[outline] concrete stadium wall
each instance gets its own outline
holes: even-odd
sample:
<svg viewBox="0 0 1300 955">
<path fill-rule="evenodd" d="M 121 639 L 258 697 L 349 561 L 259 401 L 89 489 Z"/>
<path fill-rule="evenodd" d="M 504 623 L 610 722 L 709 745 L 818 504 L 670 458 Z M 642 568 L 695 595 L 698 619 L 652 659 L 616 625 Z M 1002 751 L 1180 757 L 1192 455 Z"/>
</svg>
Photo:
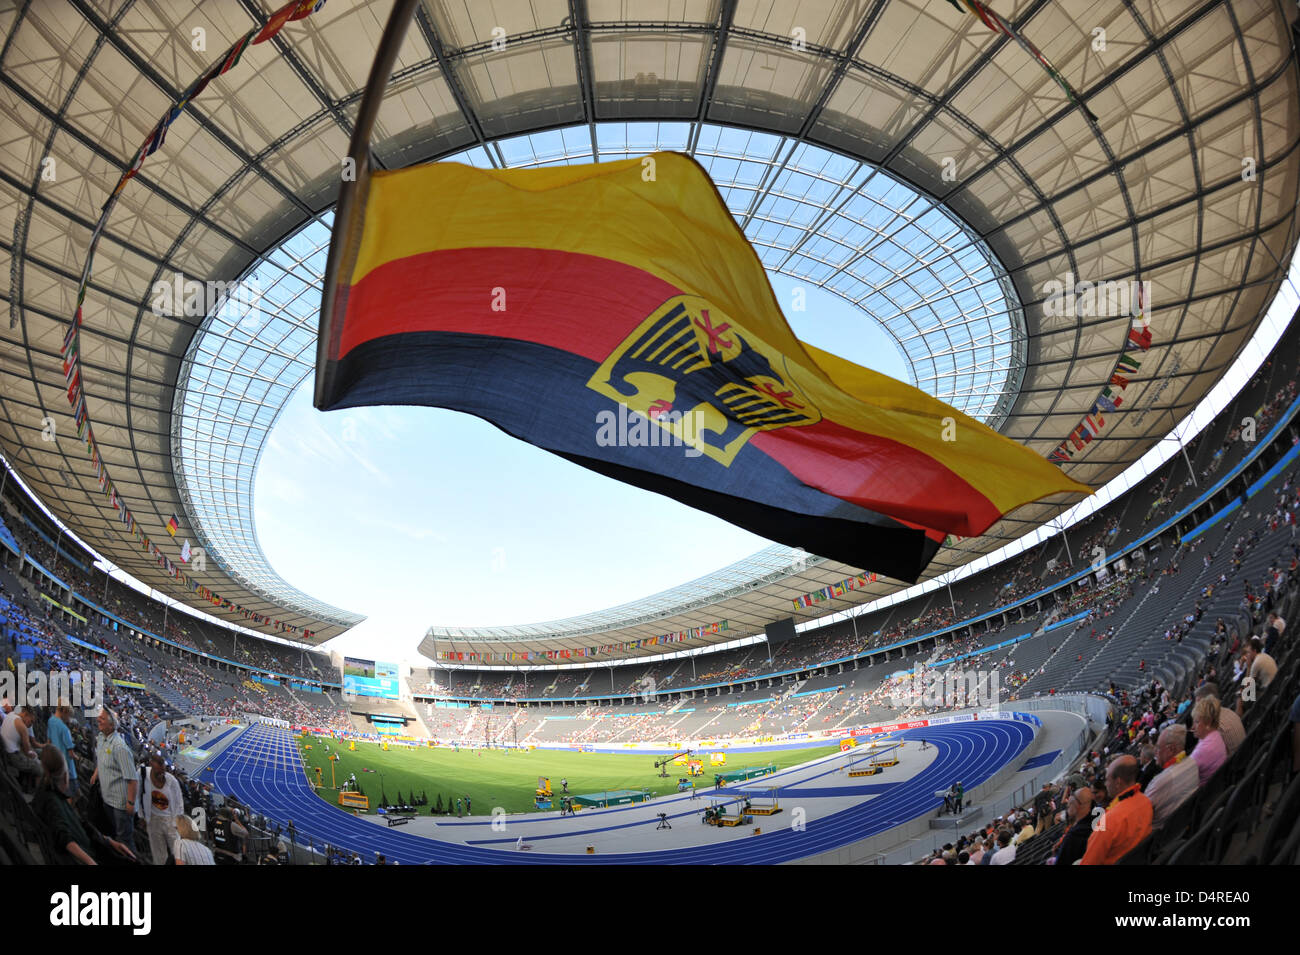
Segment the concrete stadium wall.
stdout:
<svg viewBox="0 0 1300 955">
<path fill-rule="evenodd" d="M 238 727 L 238 731 L 223 738 L 210 749 L 197 742 L 188 744 L 176 757 L 176 765 L 190 777 L 204 781 L 200 775 L 202 768 L 246 732 L 251 724 Z M 225 723 L 223 718 L 207 736 L 211 738 L 219 737 L 228 730 L 234 728 L 234 725 Z M 205 755 L 198 759 L 183 754 L 189 749 L 201 749 Z M 206 724 L 199 722 L 200 726 Z"/>
</svg>

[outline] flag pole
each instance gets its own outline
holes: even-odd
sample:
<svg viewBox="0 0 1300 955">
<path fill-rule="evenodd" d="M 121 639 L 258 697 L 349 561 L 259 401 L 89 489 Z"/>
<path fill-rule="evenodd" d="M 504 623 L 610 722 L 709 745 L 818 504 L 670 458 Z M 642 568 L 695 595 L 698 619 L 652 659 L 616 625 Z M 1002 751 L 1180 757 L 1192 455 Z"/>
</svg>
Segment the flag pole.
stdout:
<svg viewBox="0 0 1300 955">
<path fill-rule="evenodd" d="M 332 238 L 323 283 L 319 321 L 314 406 L 321 410 L 333 391 L 332 384 L 337 358 L 337 321 L 346 303 L 346 284 L 350 279 L 357 255 L 370 173 L 369 144 L 383 95 L 418 0 L 396 0 L 382 34 L 358 110 L 348 154 L 351 163 L 350 178 L 343 178 L 336 207 Z"/>
</svg>

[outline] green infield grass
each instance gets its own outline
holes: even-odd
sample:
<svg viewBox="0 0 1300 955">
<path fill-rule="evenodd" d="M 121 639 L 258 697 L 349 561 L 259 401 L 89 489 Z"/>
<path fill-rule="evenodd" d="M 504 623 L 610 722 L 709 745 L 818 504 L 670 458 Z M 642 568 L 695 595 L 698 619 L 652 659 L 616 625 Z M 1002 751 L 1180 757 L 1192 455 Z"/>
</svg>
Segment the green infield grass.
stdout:
<svg viewBox="0 0 1300 955">
<path fill-rule="evenodd" d="M 488 815 L 497 806 L 511 813 L 535 811 L 534 798 L 538 777 L 549 777 L 556 796 L 562 792 L 561 779 L 568 779 L 568 793 L 575 795 L 617 790 L 647 790 L 660 796 L 675 793 L 678 778 L 686 776 L 685 766 L 668 765 L 669 779 L 660 778 L 653 764 L 662 757 L 649 754 L 612 754 L 546 750 L 527 751 L 421 748 L 394 745 L 385 753 L 378 743 L 357 742 L 355 752 L 335 740 L 308 737 L 298 740 L 310 780 L 315 780 L 315 767 L 321 767 L 323 786 L 317 793 L 332 804 L 338 805 L 338 788 L 354 773 L 361 790 L 375 807 L 385 798 L 389 804 L 413 802 L 412 797 L 427 796 L 429 805 L 418 810 L 422 815 L 437 807 L 440 795 L 444 810 L 450 802 L 454 816 L 456 799 L 470 797 L 473 815 Z M 725 767 L 710 768 L 707 752 L 695 754 L 703 761 L 705 775 L 693 778 L 698 789 L 713 789 L 714 772 L 773 764 L 780 770 L 836 752 L 837 744 L 805 748 L 748 752 L 728 752 Z M 328 754 L 337 754 L 333 782 Z M 761 778 L 744 785 L 762 786 Z"/>
</svg>

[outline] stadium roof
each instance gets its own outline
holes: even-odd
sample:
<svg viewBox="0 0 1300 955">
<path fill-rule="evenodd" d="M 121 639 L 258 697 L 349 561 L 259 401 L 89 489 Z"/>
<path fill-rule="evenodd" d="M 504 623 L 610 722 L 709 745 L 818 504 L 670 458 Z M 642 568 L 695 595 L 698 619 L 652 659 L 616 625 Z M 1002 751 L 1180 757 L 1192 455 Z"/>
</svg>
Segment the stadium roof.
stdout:
<svg viewBox="0 0 1300 955">
<path fill-rule="evenodd" d="M 751 556 L 685 584 L 648 597 L 602 611 L 562 620 L 529 625 L 475 628 L 432 628 L 420 648 L 431 657 L 439 651 L 462 652 L 486 649 L 497 655 L 543 647 L 559 650 L 575 650 L 606 643 L 622 643 L 666 635 L 665 621 L 679 618 L 698 618 L 707 613 L 720 614 L 705 623 L 728 621 L 728 629 L 663 646 L 672 651 L 729 640 L 761 630 L 765 622 L 786 617 L 790 601 L 813 587 L 810 583 L 831 567 L 840 568 L 841 579 L 849 571 L 846 567 L 786 546 L 774 545 Z M 647 649 L 617 652 L 623 658 L 654 654 L 664 651 Z"/>
<path fill-rule="evenodd" d="M 710 0 L 636 3 L 578 0 L 454 4 L 425 0 L 405 39 L 371 147 L 387 169 L 456 155 L 497 166 L 621 155 L 666 145 L 699 155 L 768 264 L 846 295 L 896 335 L 919 385 L 958 402 L 1046 456 L 1090 411 L 1123 355 L 1129 314 L 1049 314 L 1047 282 L 1150 282 L 1151 345 L 1102 434 L 1062 465 L 1073 478 L 1099 487 L 1152 446 L 1205 394 L 1249 338 L 1294 251 L 1300 120 L 1290 4 L 1253 2 L 1093 3 L 1071 11 L 1044 0 L 993 5 L 1080 93 L 1096 123 L 1015 40 L 936 0 L 833 0 L 744 3 Z M 241 605 L 330 638 L 358 619 L 291 588 L 266 564 L 246 515 L 260 443 L 300 371 L 320 273 L 302 229 L 331 209 L 360 94 L 388 6 L 337 1 L 252 47 L 172 124 L 165 143 L 121 194 L 101 240 L 84 308 L 82 355 L 86 400 L 106 464 L 147 535 L 158 541 L 171 514 L 211 551 L 202 583 Z M 271 9 L 250 0 L 221 4 L 72 3 L 25 5 L 0 14 L 0 91 L 8 134 L 1 164 L 9 320 L 0 361 L 0 448 L 49 508 L 103 555 L 149 585 L 211 613 L 143 554 L 101 494 L 69 413 L 59 353 L 97 213 L 156 120 L 235 38 L 266 20 Z M 155 282 L 173 275 L 228 282 L 249 274 L 270 251 L 303 287 L 269 292 L 252 335 L 197 316 L 157 315 L 150 307 Z M 938 575 L 1054 517 L 1063 500 L 1025 506 L 981 537 L 942 551 L 931 571 Z M 720 619 L 712 609 L 658 620 L 660 632 Z M 815 566 L 821 584 L 842 578 L 841 567 Z M 54 418 L 60 440 L 42 441 L 46 418 Z"/>
</svg>

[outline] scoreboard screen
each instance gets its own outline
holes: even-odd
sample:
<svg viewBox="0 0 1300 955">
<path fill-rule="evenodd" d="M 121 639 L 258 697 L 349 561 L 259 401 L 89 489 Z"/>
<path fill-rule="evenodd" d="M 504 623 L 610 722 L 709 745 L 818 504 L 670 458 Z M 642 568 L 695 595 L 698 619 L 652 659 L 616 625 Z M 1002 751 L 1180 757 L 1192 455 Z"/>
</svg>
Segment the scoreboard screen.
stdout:
<svg viewBox="0 0 1300 955">
<path fill-rule="evenodd" d="M 358 676 L 371 679 L 376 678 L 376 662 L 357 658 L 344 657 L 344 676 Z"/>
<path fill-rule="evenodd" d="M 368 661 L 345 657 L 344 664 L 343 691 L 347 694 L 396 700 L 400 698 L 400 679 L 399 665 L 395 663 Z"/>
</svg>

